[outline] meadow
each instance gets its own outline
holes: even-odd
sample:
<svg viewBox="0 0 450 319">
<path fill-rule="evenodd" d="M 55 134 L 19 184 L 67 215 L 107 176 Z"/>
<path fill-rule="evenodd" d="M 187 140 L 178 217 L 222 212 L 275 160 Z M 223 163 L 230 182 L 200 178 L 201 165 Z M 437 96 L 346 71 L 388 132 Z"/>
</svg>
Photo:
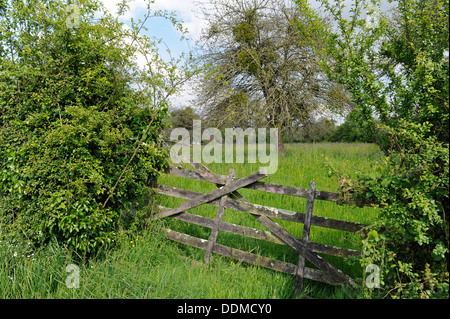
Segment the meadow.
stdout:
<svg viewBox="0 0 450 319">
<path fill-rule="evenodd" d="M 203 265 L 204 251 L 170 241 L 159 231 L 161 227 L 166 227 L 198 237 L 208 239 L 211 230 L 172 219 L 165 219 L 153 223 L 144 230 L 123 233 L 120 240 L 114 248 L 103 247 L 97 255 L 87 260 L 69 253 L 61 243 L 54 242 L 31 253 L 27 253 L 26 243 L 14 246 L 8 243 L 0 243 L 0 298 L 167 298 L 171 299 L 244 298 L 250 299 L 269 298 L 281 299 L 302 297 L 293 295 L 295 277 L 247 264 L 213 254 L 209 268 Z M 374 174 L 377 160 L 382 160 L 382 155 L 374 144 L 319 143 L 286 145 L 286 158 L 280 158 L 277 172 L 263 180 L 284 185 L 308 188 L 310 180 L 317 181 L 317 190 L 336 191 L 339 184 L 336 176 L 332 175 L 326 163 L 338 169 L 343 174 L 354 176 L 358 173 Z M 296 264 L 298 260 L 298 254 L 288 247 L 220 232 L 217 242 L 233 247 Z M 314 215 L 368 224 L 376 218 L 377 210 L 369 207 L 361 208 L 324 201 L 315 201 Z M 252 203 L 302 212 L 306 206 L 306 199 L 251 190 L 238 190 Z M 362 250 L 362 237 L 358 234 L 338 231 L 312 226 L 310 240 L 326 244 L 348 248 Z M 359 298 L 359 290 L 332 286 L 316 282 L 305 280 L 303 294 L 315 298 Z M 164 175 L 158 180 L 163 184 L 205 193 L 216 188 L 208 183 Z M 259 170 L 260 164 L 212 164 L 207 165 L 215 173 L 226 175 L 231 168 L 236 169 L 236 177 L 243 177 Z M 224 221 L 261 229 L 264 229 L 250 214 L 225 209 Z M 359 266 L 341 258 L 326 256 L 328 260 L 353 278 L 361 278 L 364 272 Z M 65 270 L 71 264 L 77 265 L 79 288 L 68 288 L 65 281 L 72 273 Z M 192 210 L 193 213 L 214 218 L 218 207 L 203 205 Z M 301 237 L 302 224 L 276 220 L 295 236 Z M 182 201 L 158 194 L 158 201 L 161 205 L 174 207 Z"/>
</svg>

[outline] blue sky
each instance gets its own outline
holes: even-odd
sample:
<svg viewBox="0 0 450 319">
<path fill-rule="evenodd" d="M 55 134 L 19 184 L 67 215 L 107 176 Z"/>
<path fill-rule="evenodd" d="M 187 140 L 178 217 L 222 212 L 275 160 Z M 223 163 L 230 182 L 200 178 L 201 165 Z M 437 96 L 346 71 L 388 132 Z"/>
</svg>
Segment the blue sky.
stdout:
<svg viewBox="0 0 450 319">
<path fill-rule="evenodd" d="M 179 56 L 184 52 L 188 52 L 195 47 L 195 39 L 198 39 L 201 29 L 206 25 L 206 21 L 202 19 L 196 3 L 199 0 L 157 0 L 151 6 L 152 11 L 161 10 L 175 11 L 178 18 L 183 20 L 183 26 L 189 30 L 189 36 L 190 40 L 180 40 L 181 33 L 172 26 L 171 22 L 159 17 L 150 17 L 147 21 L 146 26 L 149 30 L 142 32 L 148 36 L 157 39 L 163 39 L 164 43 L 159 46 L 160 52 L 160 56 L 167 61 L 171 57 L 166 52 L 167 48 L 171 50 L 171 55 L 175 58 Z M 130 20 L 132 17 L 136 23 L 138 19 L 142 20 L 147 12 L 147 4 L 148 0 L 134 0 L 129 3 L 130 10 L 119 20 L 130 26 Z M 176 108 L 184 107 L 189 105 L 189 101 L 193 98 L 191 87 L 188 83 L 184 88 L 183 92 L 171 99 L 172 106 Z M 116 5 L 121 0 L 103 0 L 105 7 L 112 13 L 116 13 L 117 9 Z"/>
<path fill-rule="evenodd" d="M 154 4 L 151 4 L 152 11 L 163 10 L 175 11 L 179 19 L 183 20 L 185 28 L 189 29 L 189 34 L 192 41 L 180 41 L 180 33 L 172 26 L 170 22 L 160 17 L 151 17 L 146 24 L 148 30 L 145 34 L 158 39 L 162 38 L 166 44 L 174 54 L 179 54 L 183 51 L 187 51 L 194 45 L 192 40 L 198 38 L 201 28 L 205 25 L 205 21 L 199 18 L 200 14 L 196 13 L 198 7 L 195 3 L 196 0 L 156 0 Z M 136 21 L 143 18 L 147 11 L 147 4 L 148 0 L 134 0 L 129 3 L 130 9 L 120 20 L 129 25 L 131 17 Z M 117 3 L 121 0 L 102 0 L 108 11 L 115 12 Z M 161 46 L 163 51 L 165 46 Z"/>
</svg>

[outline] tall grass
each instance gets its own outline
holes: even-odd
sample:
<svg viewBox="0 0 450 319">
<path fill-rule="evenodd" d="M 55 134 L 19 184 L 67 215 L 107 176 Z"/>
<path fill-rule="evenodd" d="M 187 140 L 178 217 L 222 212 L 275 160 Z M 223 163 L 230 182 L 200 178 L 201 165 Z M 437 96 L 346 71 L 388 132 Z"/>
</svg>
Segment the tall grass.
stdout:
<svg viewBox="0 0 450 319">
<path fill-rule="evenodd" d="M 184 257 L 186 253 L 175 244 L 152 232 L 144 232 L 138 237 L 129 237 L 121 242 L 120 246 L 113 250 L 105 250 L 97 257 L 83 263 L 77 256 L 72 256 L 59 244 L 53 243 L 35 253 L 33 257 L 14 256 L 15 261 L 7 260 L 5 252 L 1 251 L 0 276 L 0 298 L 93 298 L 97 299 L 126 298 L 150 298 L 154 299 L 165 298 L 171 299 L 222 298 L 226 299 L 237 298 L 289 298 L 293 289 L 290 277 L 220 258 L 214 258 L 210 268 Z M 71 288 L 66 285 L 66 280 L 71 273 L 65 271 L 69 264 L 76 264 L 79 269 L 79 288 Z"/>
<path fill-rule="evenodd" d="M 200 298 L 293 298 L 294 280 L 293 276 L 242 263 L 213 254 L 210 267 L 202 265 L 204 251 L 167 240 L 159 230 L 162 226 L 207 239 L 211 230 L 171 219 L 165 219 L 152 224 L 149 229 L 123 235 L 114 250 L 105 246 L 96 257 L 86 260 L 81 256 L 70 255 L 61 243 L 54 242 L 31 253 L 24 242 L 20 245 L 0 242 L 0 298 Z M 371 173 L 374 168 L 374 161 L 381 156 L 376 147 L 369 144 L 303 144 L 286 146 L 287 158 L 280 158 L 278 171 L 264 180 L 280 184 L 308 188 L 310 179 L 317 180 L 317 190 L 335 191 L 338 185 L 336 180 L 328 175 L 328 169 L 324 163 L 325 156 L 329 163 L 339 168 L 343 173 L 352 175 L 358 171 Z M 217 242 L 297 264 L 299 255 L 291 248 L 220 232 Z M 365 223 L 369 223 L 378 215 L 375 209 L 340 206 L 330 202 L 315 201 L 314 215 Z M 252 203 L 303 212 L 306 206 L 306 199 L 249 190 L 239 190 Z M 361 249 L 360 235 L 312 226 L 310 240 L 327 244 L 356 249 Z M 305 280 L 304 293 L 316 298 L 355 298 L 358 292 Z M 209 183 L 169 176 L 161 176 L 161 183 L 204 193 L 217 188 Z M 213 172 L 226 175 L 231 167 L 236 170 L 236 176 L 242 177 L 258 171 L 260 164 L 214 164 L 208 165 Z M 224 221 L 264 229 L 256 220 L 248 214 L 226 209 Z M 328 258 L 332 263 L 352 277 L 362 277 L 362 270 L 340 258 Z M 66 266 L 74 263 L 79 269 L 79 288 L 67 288 L 66 280 L 70 273 L 66 272 Z M 194 213 L 214 218 L 218 207 L 203 205 L 193 210 Z M 301 236 L 302 224 L 277 221 L 295 236 Z M 183 200 L 160 195 L 159 199 L 162 205 L 174 207 Z"/>
<path fill-rule="evenodd" d="M 280 158 L 279 166 L 277 172 L 263 180 L 284 185 L 308 188 L 311 180 L 315 180 L 317 184 L 317 190 L 336 191 L 339 184 L 335 176 L 329 174 L 329 164 L 338 169 L 344 174 L 353 176 L 358 173 L 370 174 L 374 172 L 376 160 L 382 157 L 377 147 L 371 144 L 309 144 L 287 145 L 286 150 L 286 158 Z M 232 247 L 248 251 L 255 251 L 262 255 L 296 264 L 298 260 L 298 253 L 289 247 L 260 241 L 226 233 L 220 233 L 217 242 Z M 371 224 L 378 212 L 372 208 L 361 208 L 344 205 L 340 206 L 332 202 L 316 200 L 314 206 L 314 215 L 366 224 Z M 252 203 L 300 212 L 304 212 L 306 208 L 306 199 L 296 197 L 253 190 L 242 189 L 238 191 Z M 352 249 L 361 250 L 361 236 L 358 234 L 312 226 L 310 236 L 310 241 Z M 171 176 L 164 176 L 159 180 L 163 184 L 204 193 L 212 190 L 216 187 L 209 183 Z M 226 175 L 231 168 L 236 169 L 236 177 L 244 177 L 258 170 L 263 165 L 256 163 L 232 164 L 221 164 L 213 163 L 208 166 L 213 172 Z M 238 211 L 226 210 L 223 221 L 264 230 L 255 218 L 248 214 Z M 209 238 L 210 230 L 202 227 L 175 220 L 168 220 L 169 225 L 172 229 L 205 239 Z M 323 256 L 351 277 L 361 277 L 362 269 L 355 265 L 351 265 L 344 259 L 335 257 Z M 275 220 L 292 234 L 297 237 L 301 237 L 303 225 L 287 221 Z M 218 207 L 205 205 L 191 210 L 193 213 L 208 217 L 214 218 Z M 174 207 L 183 201 L 169 196 L 161 196 L 161 203 L 165 206 Z M 196 254 L 194 258 L 201 259 L 203 252 L 189 247 L 188 252 Z"/>
</svg>

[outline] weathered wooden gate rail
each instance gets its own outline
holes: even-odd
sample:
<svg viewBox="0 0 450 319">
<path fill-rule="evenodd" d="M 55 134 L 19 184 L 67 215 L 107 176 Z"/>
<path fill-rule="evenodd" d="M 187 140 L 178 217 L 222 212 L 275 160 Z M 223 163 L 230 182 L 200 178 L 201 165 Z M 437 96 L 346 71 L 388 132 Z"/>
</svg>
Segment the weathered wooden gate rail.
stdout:
<svg viewBox="0 0 450 319">
<path fill-rule="evenodd" d="M 209 182 L 216 184 L 219 188 L 207 194 L 200 193 L 158 184 L 155 192 L 162 194 L 189 200 L 174 208 L 160 207 L 160 212 L 152 217 L 155 219 L 170 217 L 183 221 L 212 229 L 209 240 L 202 239 L 168 229 L 165 230 L 169 239 L 205 250 L 205 261 L 209 262 L 209 257 L 212 252 L 244 262 L 258 265 L 267 268 L 296 276 L 296 288 L 298 292 L 302 289 L 303 278 L 333 284 L 352 284 L 353 280 L 322 258 L 317 253 L 341 257 L 360 255 L 359 251 L 309 241 L 309 234 L 311 225 L 352 232 L 357 232 L 368 226 L 363 224 L 328 218 L 313 215 L 314 199 L 339 202 L 339 194 L 335 193 L 315 190 L 315 182 L 311 181 L 309 190 L 300 188 L 258 181 L 268 175 L 263 172 L 257 172 L 244 178 L 235 178 L 233 169 L 228 176 L 215 174 L 201 164 L 196 164 L 194 170 L 171 166 L 166 173 L 171 175 Z M 298 265 L 269 258 L 216 243 L 218 230 L 238 235 L 283 245 L 287 245 L 299 252 L 299 261 Z M 298 212 L 254 204 L 249 202 L 236 191 L 240 188 L 244 188 L 280 194 L 308 198 L 306 213 Z M 264 231 L 249 227 L 228 223 L 222 221 L 223 212 L 225 208 L 249 213 L 270 231 Z M 296 238 L 271 219 L 285 220 L 304 224 L 302 239 Z M 187 213 L 187 210 L 204 204 L 219 206 L 217 215 L 215 219 Z M 306 259 L 315 265 L 318 269 L 305 267 Z"/>
</svg>

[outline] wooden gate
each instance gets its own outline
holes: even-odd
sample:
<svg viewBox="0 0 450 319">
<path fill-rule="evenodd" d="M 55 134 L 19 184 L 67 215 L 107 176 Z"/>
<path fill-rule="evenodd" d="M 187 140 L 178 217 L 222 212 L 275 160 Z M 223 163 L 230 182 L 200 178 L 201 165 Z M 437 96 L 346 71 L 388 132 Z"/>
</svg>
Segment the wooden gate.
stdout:
<svg viewBox="0 0 450 319">
<path fill-rule="evenodd" d="M 310 241 L 309 237 L 311 225 L 352 232 L 360 231 L 368 225 L 333 219 L 313 215 L 314 200 L 324 200 L 337 202 L 340 194 L 316 190 L 316 181 L 311 181 L 308 189 L 280 185 L 260 181 L 268 175 L 262 170 L 243 178 L 234 178 L 234 169 L 226 176 L 212 173 L 205 165 L 191 162 L 195 170 L 172 166 L 168 170 L 166 174 L 214 183 L 218 188 L 206 194 L 191 191 L 158 184 L 156 188 L 157 193 L 185 199 L 188 199 L 178 207 L 174 208 L 160 207 L 160 211 L 152 217 L 154 220 L 168 217 L 212 229 L 208 240 L 195 237 L 169 229 L 164 229 L 169 239 L 194 247 L 205 250 L 205 263 L 209 263 L 211 252 L 248 263 L 297 276 L 295 288 L 298 294 L 301 290 L 304 278 L 334 285 L 355 284 L 352 278 L 348 276 L 324 259 L 318 253 L 341 257 L 356 256 L 362 253 L 356 250 L 327 245 Z M 247 237 L 290 246 L 299 253 L 299 260 L 297 265 L 248 252 L 216 243 L 219 230 Z M 306 212 L 297 212 L 254 204 L 245 199 L 237 190 L 243 188 L 307 198 Z M 248 213 L 258 220 L 268 231 L 263 231 L 249 227 L 228 223 L 222 221 L 225 208 Z M 302 238 L 296 238 L 277 223 L 273 219 L 286 220 L 303 224 L 303 231 Z M 217 214 L 215 219 L 188 213 L 188 210 L 204 204 L 218 206 Z M 317 269 L 304 266 L 306 260 L 310 261 Z"/>
</svg>

